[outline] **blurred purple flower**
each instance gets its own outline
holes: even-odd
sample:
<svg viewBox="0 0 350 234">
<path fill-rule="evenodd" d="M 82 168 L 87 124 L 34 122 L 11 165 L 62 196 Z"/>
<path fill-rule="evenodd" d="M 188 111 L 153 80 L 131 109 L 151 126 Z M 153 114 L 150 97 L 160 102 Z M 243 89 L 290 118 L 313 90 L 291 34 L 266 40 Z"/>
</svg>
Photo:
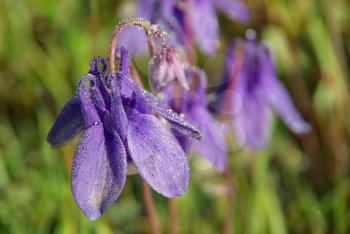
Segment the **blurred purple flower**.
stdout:
<svg viewBox="0 0 350 234">
<path fill-rule="evenodd" d="M 204 72 L 198 68 L 187 66 L 185 69 L 186 78 L 190 86 L 189 90 L 182 89 L 179 85 L 173 82 L 163 89 L 164 99 L 176 112 L 183 115 L 198 126 L 202 130 L 203 137 L 201 141 L 193 141 L 187 136 L 179 132 L 175 129 L 173 129 L 174 134 L 179 141 L 186 153 L 188 153 L 191 146 L 201 156 L 213 164 L 219 172 L 223 172 L 226 165 L 226 157 L 227 151 L 225 137 L 225 128 L 217 122 L 215 120 L 209 112 L 207 108 L 206 96 L 207 78 Z"/>
<path fill-rule="evenodd" d="M 236 137 L 240 144 L 252 148 L 261 148 L 267 145 L 270 132 L 269 130 L 270 126 L 271 109 L 274 109 L 277 113 L 292 131 L 298 134 L 306 133 L 310 130 L 310 126 L 301 117 L 295 108 L 287 91 L 278 80 L 276 76 L 275 69 L 272 59 L 268 49 L 265 45 L 259 43 L 254 39 L 248 40 L 236 40 L 228 50 L 227 58 L 224 71 L 222 85 L 218 90 L 218 97 L 215 103 L 215 107 L 221 114 L 230 116 L 234 122 L 234 128 Z"/>
<path fill-rule="evenodd" d="M 54 147 L 58 147 L 66 143 L 76 136 L 82 130 L 82 135 L 73 159 L 71 179 L 71 187 L 74 198 L 79 207 L 88 218 L 93 220 L 99 217 L 119 196 L 123 188 L 126 179 L 128 163 L 134 163 L 139 173 L 152 188 L 164 196 L 169 197 L 175 197 L 184 193 L 189 179 L 189 169 L 186 155 L 171 131 L 162 124 L 152 113 L 156 112 L 165 118 L 181 132 L 197 139 L 202 138 L 199 130 L 186 120 L 178 115 L 155 97 L 141 88 L 129 78 L 129 72 L 127 52 L 123 47 L 120 51 L 121 57 L 119 70 L 115 76 L 108 75 L 104 78 L 104 73 L 106 69 L 106 62 L 100 57 L 94 59 L 90 65 L 90 70 L 88 75 L 83 76 L 78 85 L 77 96 L 73 97 L 62 109 L 48 135 L 48 140 Z M 97 65 L 98 61 L 103 65 L 101 70 Z"/>
<path fill-rule="evenodd" d="M 178 42 L 183 45 L 193 38 L 203 52 L 210 54 L 215 53 L 219 36 L 219 26 L 216 14 L 216 9 L 222 12 L 230 18 L 234 20 L 238 20 L 245 23 L 249 21 L 250 15 L 248 8 L 242 1 L 238 0 L 191 0 L 187 1 L 163 0 L 139 0 L 138 15 L 154 23 L 160 23 L 168 31 L 175 32 L 175 37 Z M 133 33 L 128 33 L 123 36 L 120 43 L 133 50 L 134 51 L 142 47 L 145 41 L 145 36 L 143 32 L 131 29 Z"/>
</svg>

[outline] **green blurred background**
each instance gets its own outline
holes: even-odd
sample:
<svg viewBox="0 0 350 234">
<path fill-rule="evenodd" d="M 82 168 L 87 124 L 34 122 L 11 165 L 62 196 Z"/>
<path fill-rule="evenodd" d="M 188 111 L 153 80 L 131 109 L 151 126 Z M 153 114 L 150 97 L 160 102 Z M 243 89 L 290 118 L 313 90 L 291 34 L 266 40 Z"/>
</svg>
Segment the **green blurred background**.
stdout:
<svg viewBox="0 0 350 234">
<path fill-rule="evenodd" d="M 232 38 L 244 35 L 245 30 L 250 27 L 255 29 L 262 40 L 269 44 L 276 59 L 279 76 L 289 90 L 297 106 L 306 120 L 312 124 L 312 132 L 303 136 L 294 136 L 278 118 L 274 118 L 271 142 L 264 151 L 256 152 L 240 149 L 232 142 L 229 160 L 231 169 L 233 213 L 231 221 L 234 233 L 350 233 L 349 135 L 350 129 L 349 104 L 350 24 L 350 0 L 247 0 L 254 18 L 250 25 L 242 25 L 219 15 L 222 34 L 221 53 Z M 46 135 L 56 115 L 66 100 L 74 94 L 76 84 L 81 75 L 87 72 L 89 61 L 93 55 L 107 56 L 111 33 L 117 21 L 131 14 L 134 1 L 100 0 L 27 0 L 0 0 L 0 233 L 149 233 L 150 231 L 141 196 L 141 182 L 139 176 L 129 176 L 121 197 L 99 220 L 91 222 L 85 218 L 74 203 L 70 190 L 70 165 L 77 140 L 59 150 L 53 150 L 46 141 Z M 177 199 L 178 211 L 178 226 L 180 233 L 221 233 L 227 205 L 226 192 L 227 188 L 222 175 L 218 174 L 198 157 L 191 157 L 191 181 L 185 195 Z M 211 83 L 220 76 L 223 56 L 209 57 L 197 54 L 197 63 L 206 70 Z M 153 192 L 163 232 L 168 233 L 168 200 Z M 146 58 L 137 60 L 141 73 L 145 71 Z"/>
</svg>

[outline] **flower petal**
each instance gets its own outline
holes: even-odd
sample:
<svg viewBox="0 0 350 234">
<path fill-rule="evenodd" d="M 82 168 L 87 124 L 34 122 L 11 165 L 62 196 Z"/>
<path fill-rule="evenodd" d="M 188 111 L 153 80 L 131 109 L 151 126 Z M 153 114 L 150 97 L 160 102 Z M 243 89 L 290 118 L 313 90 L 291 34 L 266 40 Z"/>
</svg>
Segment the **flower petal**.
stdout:
<svg viewBox="0 0 350 234">
<path fill-rule="evenodd" d="M 81 138 L 73 160 L 71 180 L 71 187 L 74 199 L 79 207 L 88 218 L 92 220 L 97 219 L 119 196 L 125 183 L 127 166 L 126 155 L 125 149 L 122 141 L 118 135 L 113 136 L 104 129 L 92 100 L 89 93 L 91 89 L 85 89 L 82 84 L 90 77 L 84 77 L 79 84 L 78 93 L 81 103 L 82 110 L 87 127 Z"/>
<path fill-rule="evenodd" d="M 197 153 L 199 153 L 202 157 L 206 159 L 210 162 L 216 167 L 218 171 L 223 172 L 225 168 L 226 164 L 227 153 L 227 149 L 225 137 L 225 129 L 217 123 L 214 119 L 206 109 L 202 107 L 198 107 L 196 108 L 192 108 L 189 114 L 190 118 L 193 122 L 197 123 L 202 131 L 203 137 L 201 141 L 193 141 L 193 147 Z"/>
<path fill-rule="evenodd" d="M 180 84 L 184 89 L 188 90 L 189 88 L 189 86 L 186 79 L 184 68 L 184 66 L 177 57 L 176 54 L 174 54 L 173 63 L 174 72 L 177 79 Z"/>
<path fill-rule="evenodd" d="M 128 148 L 132 159 L 141 175 L 153 189 L 167 197 L 175 197 L 184 193 L 186 189 L 189 179 L 189 168 L 186 155 L 171 132 L 164 126 L 160 122 L 157 118 L 152 115 L 142 114 L 136 114 L 129 117 L 128 139 Z"/>
<path fill-rule="evenodd" d="M 200 130 L 186 119 L 182 117 L 175 112 L 164 103 L 160 100 L 151 94 L 146 91 L 141 89 L 135 82 L 130 79 L 124 79 L 126 85 L 127 85 L 132 88 L 135 92 L 139 92 L 142 96 L 151 109 L 157 113 L 165 118 L 172 126 L 173 127 L 182 133 L 186 135 L 195 139 L 200 140 L 202 136 Z"/>
<path fill-rule="evenodd" d="M 191 139 L 187 136 L 183 134 L 177 130 L 173 128 L 171 128 L 171 131 L 174 136 L 175 136 L 182 148 L 184 152 L 188 155 L 190 151 L 192 143 L 192 139 Z"/>
<path fill-rule="evenodd" d="M 269 138 L 270 122 L 270 113 L 268 104 L 266 104 L 262 98 L 256 97 L 254 93 L 243 93 L 239 92 L 242 97 L 243 102 L 240 108 L 235 115 L 234 127 L 235 129 L 235 135 L 239 143 L 246 146 L 256 149 L 263 148 L 267 143 Z"/>
<path fill-rule="evenodd" d="M 190 2 L 189 8 L 192 26 L 192 30 L 193 30 L 196 41 L 203 52 L 210 54 L 215 53 L 217 45 L 216 44 L 219 37 L 219 28 L 212 0 L 194 0 Z"/>
<path fill-rule="evenodd" d="M 101 216 L 105 211 L 119 196 L 125 183 L 127 166 L 126 155 L 123 143 L 119 137 L 114 137 L 103 129 L 103 125 L 94 125 L 87 129 L 83 134 L 74 157 L 72 168 L 71 181 L 71 187 L 74 199 L 87 218 L 94 220 Z"/>
<path fill-rule="evenodd" d="M 275 69 L 273 64 L 272 59 L 266 48 L 265 47 L 264 53 L 261 54 L 262 58 L 261 59 L 262 73 L 265 91 L 267 94 L 270 102 L 275 110 L 279 115 L 282 119 L 292 131 L 299 134 L 306 133 L 311 129 L 310 125 L 304 121 L 296 109 L 287 91 L 283 86 L 277 79 L 275 73 Z"/>
<path fill-rule="evenodd" d="M 157 90 L 158 90 L 163 86 L 164 86 L 170 81 L 174 78 L 172 74 L 169 75 L 169 66 L 167 62 L 163 59 L 158 56 L 159 57 L 153 56 L 149 63 L 148 72 L 149 81 L 150 79 L 153 88 Z"/>
<path fill-rule="evenodd" d="M 126 139 L 127 133 L 128 119 L 122 104 L 120 86 L 120 79 L 111 79 L 111 107 L 110 112 L 113 130 L 117 132 L 120 136 L 123 141 L 127 140 Z"/>
<path fill-rule="evenodd" d="M 62 109 L 58 115 L 53 126 L 49 132 L 47 140 L 54 147 L 59 147 L 67 143 L 71 140 L 78 134 L 83 130 L 84 124 L 83 117 L 80 105 L 79 97 L 75 96 L 69 100 Z"/>
<path fill-rule="evenodd" d="M 100 118 L 96 109 L 95 108 L 94 103 L 96 102 L 95 99 L 94 95 L 97 88 L 96 86 L 97 84 L 97 78 L 93 75 L 89 74 L 84 76 L 83 76 L 79 82 L 78 87 L 78 94 L 80 101 L 80 105 L 82 109 L 82 113 L 84 120 L 85 129 L 87 129 L 92 126 L 97 125 L 101 123 Z"/>
<path fill-rule="evenodd" d="M 226 15 L 234 20 L 236 19 L 244 23 L 247 23 L 250 19 L 250 13 L 246 5 L 242 2 L 238 0 L 213 0 L 215 7 L 222 11 Z"/>
</svg>

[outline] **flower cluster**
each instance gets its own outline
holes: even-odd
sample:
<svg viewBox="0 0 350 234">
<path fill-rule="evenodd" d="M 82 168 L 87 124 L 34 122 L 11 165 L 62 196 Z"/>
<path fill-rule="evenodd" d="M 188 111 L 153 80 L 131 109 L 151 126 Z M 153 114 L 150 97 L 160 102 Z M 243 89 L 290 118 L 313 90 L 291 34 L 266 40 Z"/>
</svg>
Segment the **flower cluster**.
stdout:
<svg viewBox="0 0 350 234">
<path fill-rule="evenodd" d="M 77 95 L 70 99 L 62 109 L 48 135 L 48 142 L 55 147 L 59 147 L 67 143 L 82 132 L 81 138 L 74 156 L 71 177 L 71 187 L 74 198 L 78 206 L 89 219 L 97 219 L 117 199 L 122 191 L 128 172 L 128 167 L 136 167 L 137 171 L 150 186 L 165 197 L 172 198 L 184 193 L 189 181 L 189 168 L 187 156 L 192 149 L 215 166 L 218 171 L 223 172 L 226 168 L 227 154 L 226 135 L 228 127 L 216 119 L 208 109 L 207 94 L 207 78 L 204 71 L 190 63 L 190 59 L 179 55 L 177 47 L 168 44 L 163 30 L 147 21 L 137 17 L 120 22 L 113 33 L 109 59 L 96 57 L 91 60 L 89 72 L 80 79 L 77 89 Z M 216 100 L 212 105 L 220 117 L 228 117 L 233 124 L 236 137 L 240 144 L 249 148 L 261 148 L 268 144 L 270 109 L 274 109 L 295 133 L 306 133 L 310 127 L 300 116 L 295 109 L 287 92 L 277 79 L 271 56 L 266 46 L 251 38 L 247 40 L 236 40 L 228 50 L 228 58 L 225 64 L 222 84 L 218 86 Z M 213 51 L 212 41 L 217 39 L 216 19 L 213 15 L 214 6 L 242 20 L 246 20 L 249 16 L 241 2 L 221 0 L 198 0 L 192 1 L 184 8 L 170 1 L 140 1 L 152 17 L 155 6 L 161 7 L 162 16 L 173 14 L 185 32 L 186 13 L 179 10 L 190 11 L 192 29 L 201 48 L 208 53 Z M 115 45 L 122 30 L 133 24 L 146 30 L 151 53 L 148 72 L 148 79 L 153 93 L 146 92 L 138 80 L 138 75 L 131 72 L 135 70 L 129 62 L 127 49 Z M 119 58 L 119 69 L 115 72 L 115 58 Z M 200 11 L 207 13 L 203 20 L 204 26 L 200 26 L 202 17 Z M 153 41 L 155 36 L 161 41 L 160 46 Z M 109 60 L 109 72 L 107 72 L 107 60 Z"/>
</svg>

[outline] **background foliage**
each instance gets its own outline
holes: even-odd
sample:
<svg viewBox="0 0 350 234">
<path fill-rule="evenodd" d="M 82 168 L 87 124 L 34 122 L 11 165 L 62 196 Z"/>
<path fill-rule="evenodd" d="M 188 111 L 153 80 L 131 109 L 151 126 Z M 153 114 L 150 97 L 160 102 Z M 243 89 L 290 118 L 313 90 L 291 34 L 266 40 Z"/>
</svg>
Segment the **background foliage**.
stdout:
<svg viewBox="0 0 350 234">
<path fill-rule="evenodd" d="M 232 142 L 229 159 L 233 184 L 233 230 L 237 233 L 349 233 L 349 203 L 350 195 L 349 172 L 349 140 L 350 120 L 349 116 L 350 2 L 346 0 L 247 0 L 254 18 L 250 25 L 243 25 L 220 16 L 221 29 L 223 36 L 219 54 L 211 58 L 197 53 L 198 64 L 205 69 L 212 84 L 220 77 L 224 47 L 233 37 L 244 36 L 245 29 L 254 28 L 262 39 L 270 45 L 277 62 L 279 76 L 289 90 L 302 114 L 313 126 L 312 133 L 299 137 L 291 134 L 281 121 L 275 118 L 269 147 L 265 151 L 255 152 L 237 148 Z M 59 109 L 74 92 L 78 78 L 87 71 L 90 58 L 95 55 L 107 55 L 111 33 L 117 21 L 128 15 L 133 6 L 132 1 L 98 0 L 35 0 L 27 1 L 0 0 L 0 233 L 148 233 L 149 229 L 140 194 L 140 177 L 130 176 L 119 200 L 98 221 L 90 222 L 80 212 L 72 199 L 69 182 L 70 165 L 76 142 L 58 150 L 52 149 L 46 141 L 46 135 Z M 224 219 L 226 203 L 226 188 L 221 175 L 216 173 L 197 157 L 191 157 L 191 181 L 187 193 L 178 199 L 179 227 L 181 233 L 219 233 Z M 168 231 L 167 200 L 154 193 L 163 231 Z M 141 73 L 146 71 L 145 58 L 137 61 Z"/>
</svg>

